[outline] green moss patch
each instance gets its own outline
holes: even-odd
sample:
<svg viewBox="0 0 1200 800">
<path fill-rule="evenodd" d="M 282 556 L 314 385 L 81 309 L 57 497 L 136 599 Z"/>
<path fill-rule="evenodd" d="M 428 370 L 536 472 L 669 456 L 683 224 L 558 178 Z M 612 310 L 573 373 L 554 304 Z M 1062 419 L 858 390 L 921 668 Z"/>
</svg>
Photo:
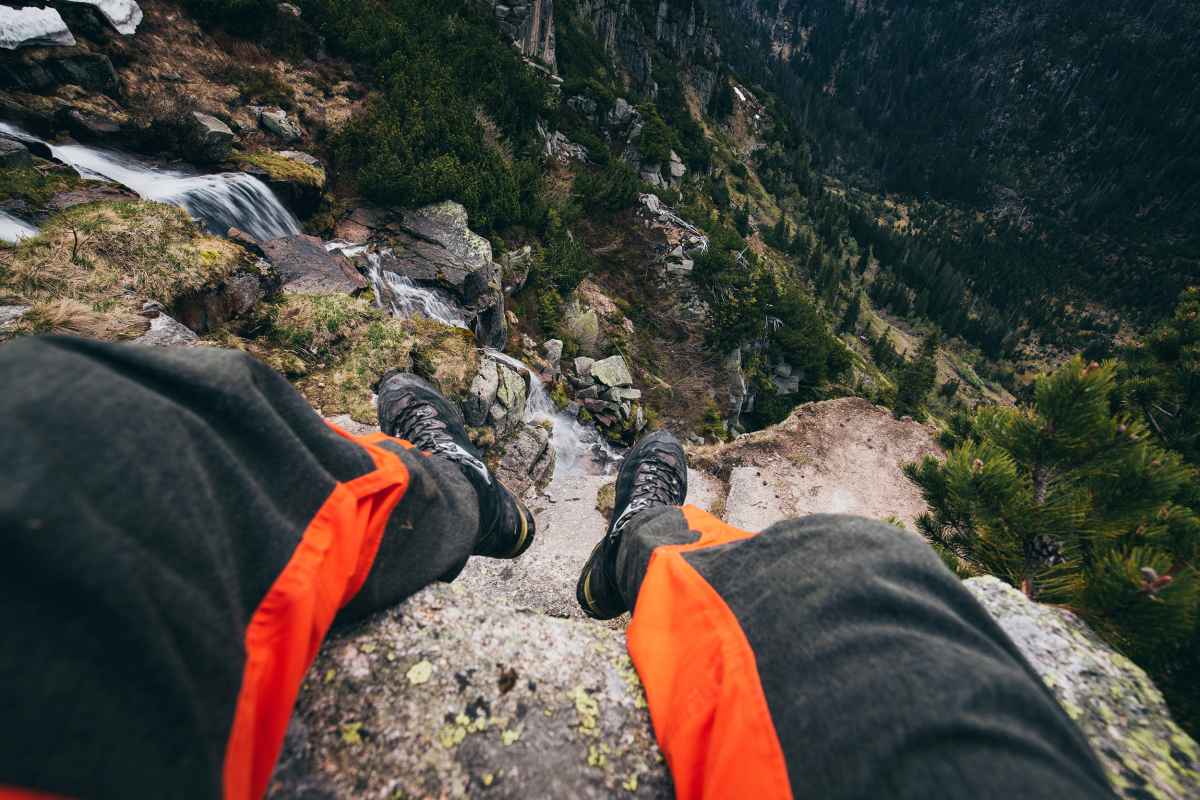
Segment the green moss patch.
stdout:
<svg viewBox="0 0 1200 800">
<path fill-rule="evenodd" d="M 73 190 L 84 182 L 72 171 L 68 170 L 39 169 L 33 166 L 0 170 L 0 197 L 21 199 L 36 206 L 44 206 L 54 195 Z"/>
<path fill-rule="evenodd" d="M 296 183 L 313 187 L 319 190 L 324 188 L 326 181 L 326 175 L 323 169 L 268 151 L 261 151 L 239 156 L 239 162 L 259 168 L 266 172 L 272 181 Z"/>
</svg>

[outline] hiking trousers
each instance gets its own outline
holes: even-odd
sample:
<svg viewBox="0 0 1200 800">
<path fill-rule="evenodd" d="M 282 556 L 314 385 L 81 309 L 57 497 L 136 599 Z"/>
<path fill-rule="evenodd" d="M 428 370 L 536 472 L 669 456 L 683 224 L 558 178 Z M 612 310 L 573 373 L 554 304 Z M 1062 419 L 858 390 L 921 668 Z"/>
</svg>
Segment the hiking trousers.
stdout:
<svg viewBox="0 0 1200 800">
<path fill-rule="evenodd" d="M 457 575 L 479 539 L 477 497 L 458 467 L 381 434 L 353 437 L 324 422 L 281 376 L 246 355 L 211 348 L 158 349 L 46 336 L 0 345 L 0 547 L 0 721 L 0 787 L 87 798 L 138 797 L 258 798 L 265 792 L 303 676 L 330 627 L 397 603 L 429 583 Z M 1106 781 L 1087 745 L 1003 633 L 921 542 L 896 529 L 851 517 L 810 517 L 749 535 L 689 507 L 650 509 L 631 521 L 618 554 L 621 589 L 635 609 L 628 646 L 646 689 L 652 720 L 681 798 L 930 797 L 1107 797 Z"/>
</svg>

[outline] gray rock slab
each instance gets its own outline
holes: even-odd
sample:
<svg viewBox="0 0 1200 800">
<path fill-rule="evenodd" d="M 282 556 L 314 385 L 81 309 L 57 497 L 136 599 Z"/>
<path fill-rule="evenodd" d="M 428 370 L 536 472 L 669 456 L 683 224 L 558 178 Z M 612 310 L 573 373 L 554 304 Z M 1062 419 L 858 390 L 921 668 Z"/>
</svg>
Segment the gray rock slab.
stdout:
<svg viewBox="0 0 1200 800">
<path fill-rule="evenodd" d="M 780 425 L 740 437 L 727 445 L 695 449 L 694 453 L 711 473 L 728 474 L 729 490 L 725 517 L 730 524 L 749 530 L 761 530 L 779 520 L 814 513 L 847 513 L 878 519 L 894 516 L 902 520 L 910 531 L 915 531 L 914 518 L 927 509 L 919 491 L 902 475 L 902 465 L 939 452 L 930 429 L 915 422 L 896 421 L 887 410 L 855 397 L 802 405 Z"/>
<path fill-rule="evenodd" d="M 591 367 L 591 376 L 598 381 L 610 387 L 623 387 L 632 385 L 633 378 L 623 356 L 616 355 L 594 362 Z"/>
<path fill-rule="evenodd" d="M 198 340 L 197 334 L 168 315 L 161 312 L 150 321 L 150 327 L 147 332 L 133 340 L 132 344 L 142 346 L 186 346 Z"/>
<path fill-rule="evenodd" d="M 285 142 L 294 142 L 303 138 L 304 133 L 298 122 L 289 116 L 284 110 L 277 108 L 264 108 L 259 113 L 259 124 L 265 130 L 276 135 Z"/>
<path fill-rule="evenodd" d="M 473 380 L 461 405 L 465 420 L 469 425 L 480 426 L 487 422 L 490 409 L 495 401 L 499 386 L 499 376 L 497 363 L 489 358 L 481 358 L 478 373 Z"/>
<path fill-rule="evenodd" d="M 545 486 L 550 480 L 555 468 L 556 454 L 554 448 L 550 446 L 550 433 L 544 426 L 526 424 L 512 435 L 495 446 L 502 452 L 494 473 L 506 487 L 518 497 L 523 497 L 532 491 Z"/>
<path fill-rule="evenodd" d="M 15 140 L 0 137 L 0 168 L 12 168 L 28 166 L 32 163 L 31 153 L 25 145 Z"/>
<path fill-rule="evenodd" d="M 1104 643 L 1086 624 L 1068 610 L 1031 602 L 1022 593 L 993 576 L 968 579 L 964 583 L 1012 639 L 1087 738 L 1103 764 L 1118 795 L 1130 798 L 1167 798 L 1177 800 L 1200 797 L 1200 747 L 1174 723 L 1159 691 L 1142 669 Z"/>
<path fill-rule="evenodd" d="M 279 273 L 283 283 L 283 291 L 293 293 L 325 294 L 352 293 L 367 286 L 367 282 L 354 268 L 349 260 L 339 253 L 326 251 L 320 239 L 306 235 L 296 235 L 271 240 L 262 244 L 263 252 Z"/>
<path fill-rule="evenodd" d="M 456 583 L 427 588 L 394 610 L 380 614 L 349 633 L 331 638 L 323 647 L 303 686 L 284 749 L 267 795 L 274 798 L 309 797 L 364 798 L 429 797 L 562 798 L 671 797 L 670 779 L 652 734 L 640 684 L 626 652 L 624 634 L 603 626 L 498 607 L 490 596 Z"/>
</svg>

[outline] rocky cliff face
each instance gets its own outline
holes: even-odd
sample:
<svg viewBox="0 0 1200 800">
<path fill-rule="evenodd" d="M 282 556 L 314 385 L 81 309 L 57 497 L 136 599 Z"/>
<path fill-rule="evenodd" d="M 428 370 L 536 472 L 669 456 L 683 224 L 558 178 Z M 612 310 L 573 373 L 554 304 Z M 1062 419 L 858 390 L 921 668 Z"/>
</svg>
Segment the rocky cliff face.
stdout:
<svg viewBox="0 0 1200 800">
<path fill-rule="evenodd" d="M 515 0 L 505 3 L 494 0 L 491 4 L 499 29 L 510 37 L 523 55 L 546 67 L 552 72 L 556 71 L 556 49 L 553 0 Z"/>
<path fill-rule="evenodd" d="M 426 589 L 404 604 L 328 641 L 305 683 L 270 796 L 365 797 L 424 796 L 457 797 L 670 797 L 670 777 L 653 737 L 639 680 L 624 649 L 623 618 L 607 626 L 582 620 L 573 598 L 574 578 L 605 524 L 597 502 L 611 476 L 559 475 L 533 503 L 540 534 L 529 552 L 513 563 L 474 559 L 454 584 Z M 800 512 L 914 513 L 919 499 L 899 472 L 899 463 L 935 448 L 927 430 L 855 401 L 833 401 L 801 407 L 785 423 L 728 445 L 694 452 L 688 500 L 738 524 L 757 527 Z M 1200 749 L 1172 722 L 1157 690 L 1141 670 L 1105 645 L 1071 613 L 1036 604 L 992 577 L 968 580 L 968 588 L 1009 634 L 1091 742 L 1121 797 L 1185 799 L 1200 791 Z"/>
</svg>

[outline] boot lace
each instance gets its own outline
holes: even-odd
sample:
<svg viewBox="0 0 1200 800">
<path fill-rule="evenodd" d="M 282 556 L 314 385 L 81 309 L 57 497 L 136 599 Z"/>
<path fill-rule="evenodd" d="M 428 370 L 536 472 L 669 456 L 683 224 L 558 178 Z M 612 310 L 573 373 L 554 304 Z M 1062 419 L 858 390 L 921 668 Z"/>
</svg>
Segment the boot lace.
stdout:
<svg viewBox="0 0 1200 800">
<path fill-rule="evenodd" d="M 404 394 L 396 402 L 400 407 L 394 418 L 392 435 L 406 440 L 419 449 L 444 457 L 476 472 L 486 484 L 491 484 L 491 476 L 485 465 L 462 447 L 447 429 L 446 423 L 439 415 L 436 407 L 411 394 Z"/>
<path fill-rule="evenodd" d="M 658 455 L 659 451 L 651 451 L 638 466 L 631 493 L 631 500 L 613 525 L 613 534 L 621 532 L 635 514 L 650 507 L 677 504 L 683 491 L 683 486 L 679 473 L 679 467 Z"/>
</svg>

